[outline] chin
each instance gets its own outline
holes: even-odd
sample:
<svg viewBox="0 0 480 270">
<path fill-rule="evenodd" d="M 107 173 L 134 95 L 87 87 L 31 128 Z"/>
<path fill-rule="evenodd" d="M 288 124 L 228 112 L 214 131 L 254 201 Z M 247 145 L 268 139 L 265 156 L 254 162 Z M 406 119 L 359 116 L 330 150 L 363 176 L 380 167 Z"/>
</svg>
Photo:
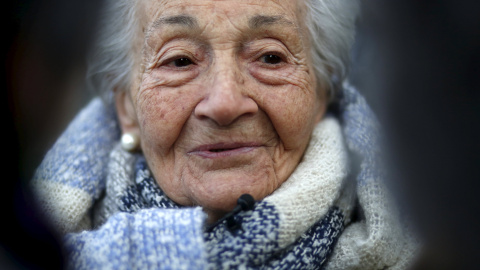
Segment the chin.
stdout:
<svg viewBox="0 0 480 270">
<path fill-rule="evenodd" d="M 273 192 L 279 185 L 273 174 L 261 175 L 248 175 L 240 173 L 237 171 L 230 175 L 226 174 L 221 174 L 216 176 L 209 173 L 207 178 L 200 180 L 194 179 L 189 184 L 188 194 L 193 205 L 197 205 L 202 207 L 209 217 L 209 222 L 214 222 L 233 209 L 237 205 L 237 201 L 240 196 L 244 194 L 251 194 L 256 201 L 261 200 Z"/>
</svg>

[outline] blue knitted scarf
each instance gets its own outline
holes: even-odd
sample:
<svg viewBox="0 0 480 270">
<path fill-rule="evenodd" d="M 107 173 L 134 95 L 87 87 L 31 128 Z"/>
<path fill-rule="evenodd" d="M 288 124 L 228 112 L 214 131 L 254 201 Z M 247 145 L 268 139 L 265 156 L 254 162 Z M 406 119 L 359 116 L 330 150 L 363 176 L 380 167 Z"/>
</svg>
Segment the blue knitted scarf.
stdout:
<svg viewBox="0 0 480 270">
<path fill-rule="evenodd" d="M 256 218 L 251 218 L 252 211 L 234 216 L 236 223 L 240 225 L 233 228 L 224 222 L 216 226 L 210 231 L 204 233 L 207 248 L 208 262 L 212 269 L 237 269 L 244 267 L 251 269 L 321 269 L 331 253 L 335 243 L 344 226 L 344 218 L 342 213 L 338 208 L 334 207 L 320 220 L 306 232 L 294 243 L 285 248 L 279 246 L 276 236 L 271 234 L 279 225 L 280 218 L 272 205 L 265 202 L 257 202 L 253 211 Z M 119 197 L 117 206 L 119 211 L 130 213 L 135 213 L 143 209 L 155 208 L 174 209 L 182 208 L 182 206 L 169 199 L 159 187 L 153 177 L 143 156 L 138 154 L 135 158 L 134 176 L 125 190 L 124 194 Z"/>
</svg>

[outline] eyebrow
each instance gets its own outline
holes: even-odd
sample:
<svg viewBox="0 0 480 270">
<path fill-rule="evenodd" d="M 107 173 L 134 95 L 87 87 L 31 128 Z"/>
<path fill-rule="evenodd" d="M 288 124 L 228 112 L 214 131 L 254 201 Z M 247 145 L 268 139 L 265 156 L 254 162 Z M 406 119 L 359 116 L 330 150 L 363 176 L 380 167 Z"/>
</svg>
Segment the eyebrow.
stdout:
<svg viewBox="0 0 480 270">
<path fill-rule="evenodd" d="M 188 15 L 176 15 L 174 16 L 162 17 L 158 19 L 152 24 L 153 28 L 157 28 L 163 25 L 177 25 L 184 26 L 190 28 L 197 28 L 198 24 L 197 20 L 193 17 Z"/>
<path fill-rule="evenodd" d="M 266 25 L 277 24 L 283 24 L 294 25 L 294 23 L 283 16 L 279 15 L 273 16 L 260 15 L 256 15 L 249 19 L 248 24 L 250 28 L 254 29 L 262 27 Z"/>
</svg>

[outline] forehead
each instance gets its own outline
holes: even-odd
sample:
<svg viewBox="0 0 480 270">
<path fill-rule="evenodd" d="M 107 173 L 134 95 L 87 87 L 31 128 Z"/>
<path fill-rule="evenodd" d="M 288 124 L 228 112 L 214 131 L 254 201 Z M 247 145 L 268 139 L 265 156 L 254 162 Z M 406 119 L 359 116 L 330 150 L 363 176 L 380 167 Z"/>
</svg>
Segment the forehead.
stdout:
<svg viewBox="0 0 480 270">
<path fill-rule="evenodd" d="M 140 0 L 138 8 L 143 26 L 147 28 L 160 22 L 166 18 L 173 17 L 181 15 L 185 18 L 194 18 L 194 20 L 183 20 L 183 23 L 192 25 L 197 22 L 203 25 L 217 21 L 227 20 L 235 24 L 239 24 L 243 23 L 253 25 L 252 17 L 266 16 L 272 18 L 272 17 L 283 18 L 287 21 L 293 22 L 296 26 L 303 26 L 305 15 L 305 9 L 303 0 L 194 0 Z M 269 21 L 262 20 L 264 23 Z"/>
</svg>

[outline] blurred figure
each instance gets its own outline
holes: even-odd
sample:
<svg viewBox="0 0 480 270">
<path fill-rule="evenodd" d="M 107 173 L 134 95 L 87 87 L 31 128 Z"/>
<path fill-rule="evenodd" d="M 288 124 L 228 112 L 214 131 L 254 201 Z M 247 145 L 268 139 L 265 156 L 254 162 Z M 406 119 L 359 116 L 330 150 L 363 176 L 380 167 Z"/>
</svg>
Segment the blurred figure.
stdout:
<svg viewBox="0 0 480 270">
<path fill-rule="evenodd" d="M 480 3 L 476 1 L 385 1 L 380 2 L 366 0 L 360 32 L 360 42 L 356 56 L 357 64 L 353 79 L 365 93 L 380 118 L 389 135 L 390 156 L 395 174 L 394 182 L 399 201 L 413 218 L 415 227 L 425 242 L 425 248 L 416 269 L 473 269 L 478 267 L 477 257 L 480 249 L 479 240 L 478 193 L 479 187 L 480 125 L 480 27 Z"/>
<path fill-rule="evenodd" d="M 30 191 L 26 187 L 27 181 L 31 178 L 35 167 L 74 114 L 90 97 L 89 93 L 83 89 L 85 55 L 96 20 L 96 11 L 103 1 L 30 1 L 24 0 L 5 3 L 3 10 L 6 39 L 3 58 L 5 68 L 3 84 L 5 96 L 2 111 L 6 126 L 2 134 L 6 155 L 2 162 L 2 166 L 7 174 L 4 179 L 0 197 L 4 212 L 2 219 L 2 231 L 0 235 L 0 269 L 63 269 L 63 260 L 60 246 L 34 205 Z"/>
</svg>

